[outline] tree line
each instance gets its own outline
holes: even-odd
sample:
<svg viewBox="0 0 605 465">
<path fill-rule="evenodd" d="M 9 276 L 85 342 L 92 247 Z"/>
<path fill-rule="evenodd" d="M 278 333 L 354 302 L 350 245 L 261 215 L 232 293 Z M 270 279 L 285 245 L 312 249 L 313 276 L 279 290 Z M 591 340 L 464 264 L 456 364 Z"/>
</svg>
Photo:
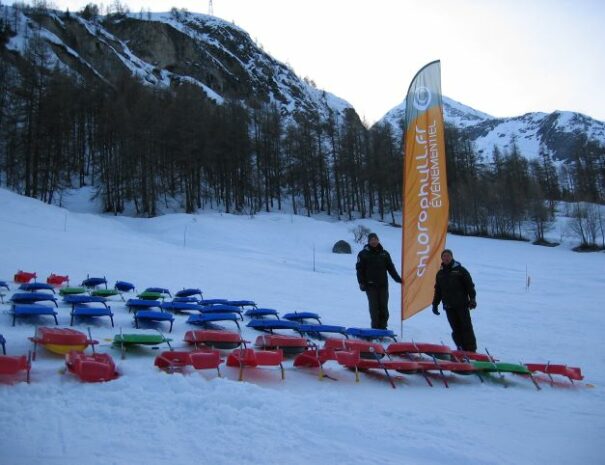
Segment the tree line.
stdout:
<svg viewBox="0 0 605 465">
<path fill-rule="evenodd" d="M 199 88 L 185 83 L 169 89 L 151 88 L 125 73 L 109 84 L 100 80 L 73 78 L 52 64 L 48 47 L 41 38 L 32 37 L 24 60 L 13 63 L 5 54 L 0 62 L 0 185 L 49 203 L 58 203 L 65 189 L 94 185 L 106 212 L 121 213 L 131 204 L 138 215 L 153 216 L 176 202 L 187 213 L 206 207 L 247 214 L 285 208 L 302 215 L 325 213 L 339 218 L 374 217 L 396 223 L 396 212 L 401 210 L 402 172 L 401 142 L 388 123 L 366 128 L 353 109 L 325 116 L 303 112 L 287 117 L 275 106 L 228 101 L 219 106 L 208 100 Z M 488 162 L 478 155 L 464 130 L 446 127 L 448 185 L 450 197 L 450 229 L 456 233 L 523 240 L 526 223 L 532 223 L 537 242 L 544 242 L 557 201 L 564 200 L 574 203 L 583 245 L 603 242 L 603 220 L 590 211 L 589 204 L 605 202 L 605 148 L 587 139 L 575 147 L 570 163 L 559 169 L 543 147 L 539 159 L 528 161 L 513 140 L 509 151 L 495 149 Z M 10 37 L 10 28 L 0 19 L 0 46 Z"/>
</svg>

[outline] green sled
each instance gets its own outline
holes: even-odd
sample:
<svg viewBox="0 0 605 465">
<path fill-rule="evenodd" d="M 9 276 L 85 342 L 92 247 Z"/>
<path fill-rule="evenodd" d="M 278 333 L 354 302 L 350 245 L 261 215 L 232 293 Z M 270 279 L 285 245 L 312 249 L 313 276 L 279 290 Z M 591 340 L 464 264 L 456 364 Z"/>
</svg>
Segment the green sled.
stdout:
<svg viewBox="0 0 605 465">
<path fill-rule="evenodd" d="M 162 343 L 171 341 L 172 339 L 166 338 L 162 335 L 158 334 L 122 334 L 114 336 L 113 344 L 117 346 L 124 345 L 157 345 Z"/>
<path fill-rule="evenodd" d="M 163 299 L 163 294 L 159 292 L 143 292 L 139 294 L 138 293 L 137 298 L 147 300 L 154 300 Z"/>
<path fill-rule="evenodd" d="M 61 296 L 70 295 L 85 294 L 87 291 L 87 289 L 83 287 L 64 287 L 59 290 L 59 292 Z"/>
<path fill-rule="evenodd" d="M 527 368 L 527 367 L 521 364 L 508 363 L 504 362 L 498 362 L 476 361 L 471 361 L 472 365 L 478 370 L 485 372 L 489 372 L 512 373 L 526 375 L 531 375 L 531 372 Z"/>
<path fill-rule="evenodd" d="M 97 290 L 93 290 L 91 293 L 92 296 L 109 297 L 121 294 L 118 290 L 112 289 L 99 289 Z"/>
</svg>

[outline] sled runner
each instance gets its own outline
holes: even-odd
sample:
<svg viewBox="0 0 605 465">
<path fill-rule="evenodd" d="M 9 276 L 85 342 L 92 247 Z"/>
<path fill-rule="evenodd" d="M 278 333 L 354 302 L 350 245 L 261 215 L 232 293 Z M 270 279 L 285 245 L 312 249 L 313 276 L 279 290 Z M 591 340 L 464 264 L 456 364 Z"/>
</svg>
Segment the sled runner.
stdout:
<svg viewBox="0 0 605 465">
<path fill-rule="evenodd" d="M 113 313 L 110 307 L 106 306 L 103 308 L 96 308 L 85 305 L 74 305 L 70 314 L 70 326 L 73 326 L 74 322 L 74 318 L 81 318 L 104 317 L 109 317 L 111 322 L 111 326 L 114 327 Z"/>
<path fill-rule="evenodd" d="M 176 292 L 175 297 L 191 297 L 195 295 L 199 295 L 201 300 L 202 298 L 203 300 L 203 295 L 201 290 L 196 288 L 186 288 L 188 289 L 183 289 Z"/>
<path fill-rule="evenodd" d="M 356 328 L 346 328 L 346 334 L 353 337 L 370 341 L 375 341 L 385 339 L 391 339 L 396 342 L 396 336 L 394 332 L 390 330 L 384 329 L 357 328 Z"/>
<path fill-rule="evenodd" d="M 14 377 L 22 371 L 26 371 L 26 381 L 29 385 L 30 380 L 31 360 L 31 351 L 27 356 L 23 355 L 19 356 L 14 356 L 0 355 L 0 375 L 8 377 Z"/>
<path fill-rule="evenodd" d="M 59 290 L 59 294 L 62 296 L 73 295 L 85 294 L 87 291 L 87 289 L 83 287 L 64 287 Z"/>
<path fill-rule="evenodd" d="M 171 350 L 170 339 L 159 333 L 155 334 L 151 333 L 131 333 L 123 334 L 121 330 L 119 334 L 114 336 L 112 346 L 120 346 L 121 358 L 124 360 L 126 349 L 131 346 L 141 345 L 148 346 L 157 346 L 165 342 Z"/>
<path fill-rule="evenodd" d="M 308 319 L 317 321 L 317 324 L 322 325 L 319 315 L 317 313 L 309 312 L 294 312 L 292 313 L 288 313 L 283 315 L 283 319 L 297 322 L 301 324 L 306 324 Z"/>
<path fill-rule="evenodd" d="M 194 303 L 183 302 L 177 301 L 172 301 L 170 302 L 163 302 L 161 305 L 161 309 L 177 313 L 197 312 L 201 312 L 206 308 Z"/>
<path fill-rule="evenodd" d="M 39 316 L 48 315 L 53 317 L 57 326 L 58 324 L 57 315 L 59 314 L 51 307 L 45 305 L 37 304 L 19 304 L 17 305 L 13 305 L 11 312 L 13 317 L 12 326 L 15 326 L 16 318 L 19 317 L 24 317 Z"/>
<path fill-rule="evenodd" d="M 67 328 L 38 327 L 34 336 L 29 338 L 34 344 L 33 359 L 35 360 L 37 352 L 37 346 L 41 345 L 49 351 L 57 354 L 64 355 L 71 351 L 82 351 L 87 347 L 98 343 L 98 341 L 92 339 L 85 334 L 79 331 L 73 329 Z"/>
<path fill-rule="evenodd" d="M 112 358 L 109 354 L 97 354 L 87 355 L 79 351 L 72 350 L 66 354 L 66 364 L 68 371 L 76 375 L 82 382 L 106 382 L 117 378 L 118 374 L 116 370 L 115 364 Z"/>
<path fill-rule="evenodd" d="M 56 287 L 62 286 L 65 283 L 69 283 L 69 276 L 67 275 L 57 275 L 53 273 L 50 273 L 52 274 L 48 276 L 46 280 L 47 284 L 50 284 Z"/>
<path fill-rule="evenodd" d="M 14 282 L 19 283 L 27 283 L 31 281 L 33 278 L 34 280 L 37 278 L 37 274 L 34 272 L 28 272 L 20 270 L 14 275 Z"/>
<path fill-rule="evenodd" d="M 45 283 L 41 283 L 35 282 L 33 283 L 24 283 L 19 286 L 19 290 L 21 290 L 27 292 L 36 292 L 42 290 L 50 290 L 55 295 L 55 291 L 53 286 L 49 284 Z"/>
<path fill-rule="evenodd" d="M 22 293 L 16 293 L 12 295 L 10 300 L 14 304 L 32 304 L 37 302 L 48 301 L 53 303 L 58 308 L 57 299 L 54 295 L 42 292 L 24 292 Z"/>
<path fill-rule="evenodd" d="M 219 330 L 224 329 L 220 326 L 213 323 L 219 322 L 226 321 L 233 321 L 237 326 L 239 332 L 241 329 L 238 321 L 239 319 L 238 314 L 228 313 L 205 313 L 198 315 L 192 315 L 188 317 L 187 322 L 189 324 L 200 326 L 206 329 L 214 329 Z"/>
<path fill-rule="evenodd" d="M 190 344 L 194 344 L 196 350 L 200 346 L 205 346 L 220 349 L 233 349 L 239 347 L 243 342 L 240 334 L 236 332 L 223 330 L 190 330 L 185 333 L 184 337 L 184 341 Z"/>
<path fill-rule="evenodd" d="M 281 379 L 285 380 L 285 373 L 282 362 L 283 362 L 283 354 L 281 350 L 270 351 L 268 350 L 257 350 L 243 347 L 245 348 L 236 349 L 230 353 L 227 359 L 227 366 L 232 367 L 239 367 L 239 373 L 238 380 L 243 381 L 244 368 L 255 368 L 261 366 L 279 366 L 281 373 Z"/>
<path fill-rule="evenodd" d="M 273 309 L 265 308 L 252 308 L 245 311 L 244 315 L 252 319 L 263 319 L 270 316 L 275 318 L 279 320 L 280 318 L 277 310 Z"/>
<path fill-rule="evenodd" d="M 160 310 L 161 311 L 145 310 L 136 310 L 134 316 L 135 326 L 138 330 L 140 321 L 147 322 L 169 322 L 170 324 L 169 332 L 171 332 L 173 327 L 174 320 L 174 316 L 167 312 Z"/>
</svg>

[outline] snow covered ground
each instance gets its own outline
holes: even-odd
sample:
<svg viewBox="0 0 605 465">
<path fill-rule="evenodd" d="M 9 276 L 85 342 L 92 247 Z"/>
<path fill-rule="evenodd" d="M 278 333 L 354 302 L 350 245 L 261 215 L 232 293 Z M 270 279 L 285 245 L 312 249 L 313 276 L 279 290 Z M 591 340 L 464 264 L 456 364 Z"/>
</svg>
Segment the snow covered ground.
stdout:
<svg viewBox="0 0 605 465">
<path fill-rule="evenodd" d="M 502 361 L 564 363 L 582 368 L 586 380 L 573 386 L 561 379 L 554 389 L 544 382 L 540 392 L 526 379 L 507 375 L 508 388 L 493 378 L 482 384 L 477 377 L 451 376 L 449 390 L 436 382 L 431 389 L 419 375 L 398 376 L 393 390 L 382 374 L 362 375 L 360 384 L 354 383 L 354 374 L 328 361 L 326 371 L 338 380 L 319 381 L 314 370 L 296 369 L 287 361 L 285 382 L 273 367 L 246 371 L 246 382 L 237 382 L 237 370 L 224 367 L 222 380 L 210 371 L 168 375 L 152 366 L 157 350 L 147 349 L 129 352 L 123 361 L 110 342 L 119 329 L 132 333 L 132 317 L 118 299 L 111 302 L 116 318 L 115 330 L 104 320 L 76 326 L 102 342 L 96 350 L 112 354 L 119 367 L 120 379 L 102 384 L 84 384 L 65 372 L 63 359 L 42 349 L 32 367 L 32 384 L 0 382 L 0 463 L 4 465 L 57 464 L 101 465 L 120 464 L 368 464 L 577 464 L 602 464 L 605 429 L 605 351 L 602 345 L 605 254 L 574 254 L 567 243 L 557 248 L 542 248 L 526 243 L 448 236 L 448 246 L 473 275 L 478 291 L 478 308 L 472 313 L 480 350 L 486 347 Z M 10 281 L 18 269 L 37 272 L 41 282 L 51 273 L 68 274 L 75 285 L 90 275 L 134 282 L 138 291 L 154 285 L 176 290 L 186 287 L 201 287 L 206 298 L 250 299 L 281 312 L 316 311 L 327 325 L 369 326 L 366 297 L 358 289 L 354 273 L 355 255 L 332 255 L 331 246 L 341 238 L 353 243 L 351 229 L 361 223 L 375 231 L 394 258 L 400 256 L 400 230 L 374 221 L 339 222 L 279 214 L 259 214 L 253 218 L 215 213 L 195 215 L 171 214 L 149 220 L 91 214 L 81 208 L 68 211 L 0 190 L 0 239 L 2 246 L 0 279 Z M 446 318 L 425 311 L 404 323 L 403 340 L 451 343 Z M 6 337 L 8 354 L 27 354 L 35 325 L 25 320 L 12 327 L 8 304 L 0 311 L 0 333 Z M 399 332 L 399 288 L 391 285 L 391 329 Z M 183 346 L 186 316 L 177 315 L 172 337 L 176 347 Z M 60 303 L 60 324 L 69 325 L 69 307 Z M 245 327 L 244 335 L 253 341 L 257 334 Z M 532 281 L 526 291 L 526 270 Z"/>
</svg>

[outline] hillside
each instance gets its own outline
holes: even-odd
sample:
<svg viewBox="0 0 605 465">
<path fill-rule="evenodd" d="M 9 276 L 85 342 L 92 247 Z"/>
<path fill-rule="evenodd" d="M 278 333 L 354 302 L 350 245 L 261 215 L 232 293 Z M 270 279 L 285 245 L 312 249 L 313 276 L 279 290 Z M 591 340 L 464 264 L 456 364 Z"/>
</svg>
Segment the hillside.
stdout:
<svg viewBox="0 0 605 465">
<path fill-rule="evenodd" d="M 472 314 L 480 348 L 506 361 L 565 363 L 581 367 L 587 379 L 573 385 L 560 377 L 552 388 L 545 377 L 538 377 L 543 390 L 537 391 L 529 380 L 506 374 L 504 385 L 497 375 L 486 376 L 483 383 L 475 376 L 448 375 L 449 390 L 434 375 L 432 389 L 420 375 L 397 374 L 393 390 L 382 372 L 362 373 L 358 384 L 353 373 L 327 361 L 325 371 L 338 380 L 318 381 L 316 370 L 293 368 L 291 359 L 285 363 L 285 381 L 281 381 L 276 366 L 245 370 L 245 382 L 237 382 L 237 369 L 222 366 L 223 379 L 210 370 L 167 375 L 152 365 L 159 350 L 145 348 L 129 351 L 124 360 L 110 342 L 116 334 L 134 332 L 132 316 L 118 298 L 109 302 L 115 314 L 116 328 L 104 320 L 76 322 L 75 328 L 84 331 L 90 326 L 93 337 L 100 341 L 96 351 L 111 354 L 118 364 L 119 379 L 103 384 L 83 384 L 64 370 L 64 360 L 39 347 L 30 384 L 0 379 L 0 447 L 3 463 L 14 465 L 77 463 L 83 465 L 134 463 L 181 465 L 185 463 L 318 465 L 345 462 L 356 465 L 378 462 L 385 465 L 489 464 L 508 465 L 539 463 L 599 465 L 602 461 L 600 443 L 605 426 L 604 407 L 605 364 L 601 347 L 603 312 L 595 303 L 603 288 L 603 254 L 575 254 L 566 246 L 553 249 L 516 242 L 449 236 L 447 244 L 473 275 L 478 291 L 478 307 Z M 336 239 L 352 240 L 351 228 L 360 223 L 377 232 L 392 256 L 399 256 L 400 230 L 372 220 L 341 222 L 270 213 L 251 217 L 213 213 L 201 215 L 173 214 L 147 220 L 68 211 L 0 189 L 0 208 L 6 213 L 1 220 L 0 236 L 4 251 L 0 279 L 10 281 L 16 270 L 36 271 L 41 281 L 52 272 L 69 275 L 73 285 L 90 275 L 134 282 L 140 291 L 149 286 L 163 286 L 175 291 L 185 287 L 200 287 L 207 298 L 253 299 L 260 306 L 274 308 L 280 312 L 311 311 L 319 313 L 327 325 L 367 326 L 367 299 L 358 289 L 354 274 L 355 255 L 336 255 L 329 252 Z M 446 318 L 426 311 L 403 323 L 403 340 L 451 344 Z M 13 328 L 7 303 L 0 314 L 0 333 L 6 337 L 8 354 L 22 354 L 30 350 L 35 325 L 49 325 L 48 320 L 19 320 Z M 175 349 L 187 349 L 182 339 L 189 326 L 184 315 L 178 315 L 171 336 Z M 399 334 L 398 303 L 401 290 L 392 282 L 390 327 Z M 59 302 L 59 324 L 69 325 L 69 307 Z M 244 326 L 243 337 L 252 341 L 260 334 Z M 530 289 L 525 288 L 526 272 L 532 277 Z M 168 330 L 162 324 L 146 331 Z"/>
</svg>

